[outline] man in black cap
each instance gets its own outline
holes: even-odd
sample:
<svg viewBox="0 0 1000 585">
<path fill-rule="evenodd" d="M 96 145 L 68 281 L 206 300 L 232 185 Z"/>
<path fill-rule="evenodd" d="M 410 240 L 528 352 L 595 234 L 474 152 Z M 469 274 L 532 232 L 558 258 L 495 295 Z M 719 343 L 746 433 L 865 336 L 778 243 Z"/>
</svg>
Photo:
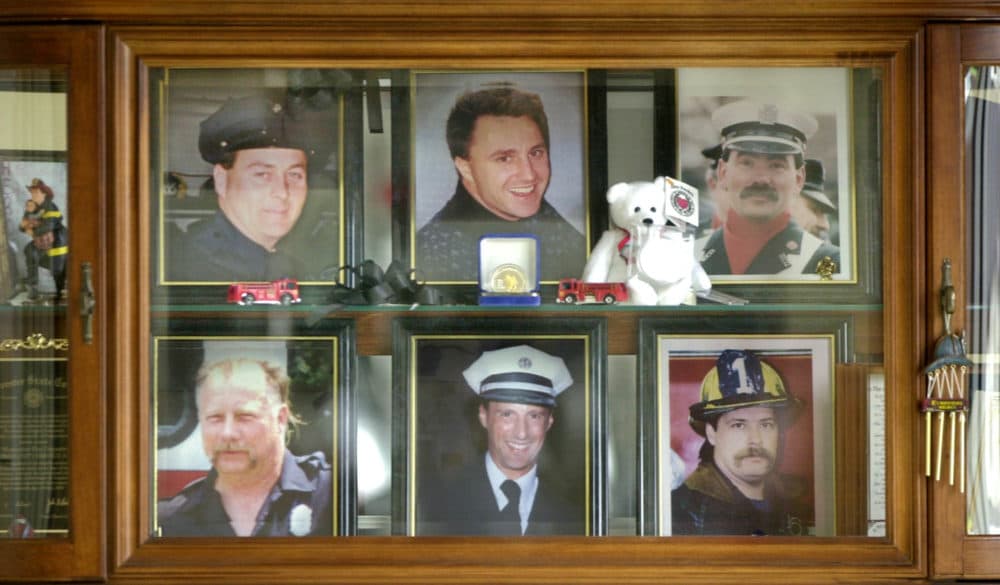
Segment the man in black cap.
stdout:
<svg viewBox="0 0 1000 585">
<path fill-rule="evenodd" d="M 212 176 L 219 207 L 213 218 L 193 224 L 184 235 L 178 234 L 169 261 L 168 280 L 229 282 L 274 280 L 282 277 L 305 278 L 301 261 L 281 248 L 281 242 L 298 221 L 308 195 L 309 162 L 321 163 L 320 152 L 311 139 L 313 130 L 286 110 L 283 104 L 267 98 L 255 96 L 229 100 L 215 113 L 200 124 L 199 148 L 203 159 L 213 165 Z"/>
<path fill-rule="evenodd" d="M 834 266 L 833 273 L 840 269 L 840 252 L 838 248 L 806 232 L 790 218 L 789 207 L 793 197 L 798 196 L 805 182 L 804 157 L 807 139 L 816 131 L 817 121 L 808 114 L 774 104 L 743 100 L 724 105 L 713 113 L 713 123 L 720 129 L 722 152 L 718 165 L 718 186 L 730 204 L 722 228 L 697 242 L 696 254 L 709 275 L 816 275 L 818 267 Z"/>
<path fill-rule="evenodd" d="M 777 371 L 750 351 L 726 350 L 721 353 L 715 365 L 704 378 L 701 388 L 701 401 L 690 406 L 690 423 L 694 431 L 706 438 L 699 453 L 700 464 L 671 495 L 672 535 L 806 535 L 813 522 L 808 503 L 809 495 L 801 478 L 778 472 L 785 431 L 797 417 L 802 404 L 786 388 Z"/>
<path fill-rule="evenodd" d="M 449 149 L 458 177 L 455 194 L 417 233 L 415 258 L 420 278 L 431 280 L 475 280 L 478 270 L 478 244 L 481 235 L 493 233 L 532 233 L 538 237 L 545 260 L 542 265 L 542 279 L 551 280 L 582 273 L 586 257 L 587 243 L 584 236 L 575 228 L 544 198 L 551 178 L 548 120 L 539 95 L 504 86 L 484 89 L 464 94 L 458 98 L 447 120 L 446 133 Z"/>
<path fill-rule="evenodd" d="M 831 242 L 831 227 L 829 215 L 836 213 L 837 207 L 824 190 L 824 169 L 821 161 L 814 159 L 806 159 L 805 164 L 805 184 L 798 197 L 793 198 L 789 209 L 793 220 L 804 230 L 825 241 Z"/>
<path fill-rule="evenodd" d="M 585 509 L 568 503 L 564 487 L 555 478 L 539 473 L 537 461 L 547 433 L 555 421 L 556 396 L 574 383 L 563 360 L 527 345 L 520 345 L 484 353 L 462 373 L 469 386 L 482 400 L 478 410 L 479 423 L 487 432 L 487 451 L 480 462 L 449 476 L 427 484 L 426 494 L 417 494 L 421 502 L 417 531 L 421 535 L 585 535 Z"/>
<path fill-rule="evenodd" d="M 304 456 L 294 456 L 285 445 L 288 428 L 297 421 L 289 406 L 289 380 L 282 367 L 258 360 L 229 358 L 207 364 L 197 373 L 196 400 L 203 447 L 213 466 L 208 475 L 189 484 L 176 496 L 158 504 L 158 520 L 161 536 L 332 536 L 332 471 L 323 453 L 318 451 Z"/>
<path fill-rule="evenodd" d="M 704 176 L 705 188 L 699 192 L 699 218 L 698 237 L 706 236 L 710 234 L 721 226 L 729 210 L 729 204 L 724 195 L 718 188 L 718 177 L 717 173 L 719 160 L 722 155 L 721 143 L 716 145 L 702 149 L 701 153 L 706 160 L 706 166 Z"/>
</svg>

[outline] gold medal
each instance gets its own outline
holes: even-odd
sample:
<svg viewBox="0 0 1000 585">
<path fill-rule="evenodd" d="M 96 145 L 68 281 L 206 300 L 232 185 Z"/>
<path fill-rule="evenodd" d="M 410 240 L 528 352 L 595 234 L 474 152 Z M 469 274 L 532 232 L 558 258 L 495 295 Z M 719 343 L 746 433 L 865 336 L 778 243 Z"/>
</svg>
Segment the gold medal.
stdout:
<svg viewBox="0 0 1000 585">
<path fill-rule="evenodd" d="M 511 263 L 501 265 L 494 269 L 490 277 L 490 281 L 493 287 L 493 292 L 500 293 L 508 293 L 515 294 L 528 292 L 527 276 L 524 271 L 519 265 Z"/>
</svg>

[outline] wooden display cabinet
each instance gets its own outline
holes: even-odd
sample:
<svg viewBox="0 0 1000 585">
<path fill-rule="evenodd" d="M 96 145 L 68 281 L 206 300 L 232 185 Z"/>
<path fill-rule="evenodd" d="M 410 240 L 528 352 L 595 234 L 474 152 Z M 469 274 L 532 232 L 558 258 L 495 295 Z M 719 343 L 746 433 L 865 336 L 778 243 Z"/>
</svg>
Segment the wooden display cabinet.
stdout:
<svg viewBox="0 0 1000 585">
<path fill-rule="evenodd" d="M 996 538 L 966 535 L 963 499 L 952 486 L 927 480 L 923 473 L 923 429 L 916 402 L 925 383 L 921 369 L 941 331 L 939 265 L 950 256 L 956 283 L 964 283 L 970 261 L 963 247 L 966 212 L 953 195 L 962 192 L 962 68 L 1000 59 L 996 26 L 961 21 L 998 18 L 1000 4 L 914 0 L 885 6 L 854 0 L 833 4 L 634 2 L 455 3 L 315 2 L 293 5 L 270 2 L 54 2 L 38 5 L 0 0 L 0 65 L 67 68 L 74 267 L 70 274 L 70 302 L 60 319 L 70 343 L 73 526 L 70 539 L 0 540 L 1 580 L 131 583 L 635 583 L 708 581 L 720 583 L 898 583 L 965 578 L 1000 578 Z M 394 91 L 415 72 L 586 71 L 589 116 L 584 200 L 593 212 L 588 234 L 592 245 L 605 227 L 604 190 L 630 169 L 609 146 L 609 90 L 634 91 L 636 78 L 652 80 L 635 102 L 659 113 L 648 127 L 649 175 L 686 175 L 678 153 L 678 116 L 662 115 L 662 103 L 677 109 L 676 71 L 763 68 L 862 70 L 879 90 L 849 109 L 872 112 L 872 119 L 848 123 L 845 168 L 872 181 L 852 181 L 855 276 L 835 285 L 728 283 L 718 288 L 752 298 L 749 306 L 644 307 L 556 306 L 547 296 L 539 308 L 344 306 L 325 309 L 331 284 L 304 284 L 303 304 L 291 307 L 242 307 L 224 304 L 224 284 L 173 287 L 164 277 L 161 249 L 164 130 L 162 81 L 178 70 L 253 74 L 296 67 L 356 72 L 354 91 L 343 95 L 340 147 L 358 158 L 342 160 L 339 209 L 346 227 L 335 262 L 354 265 L 369 257 L 407 260 L 408 216 L 379 215 L 373 201 L 409 211 L 411 171 L 409 93 Z M 608 440 L 635 433 L 625 453 L 636 473 L 592 488 L 630 495 L 623 517 L 600 516 L 590 537 L 412 537 L 375 531 L 358 537 L 357 501 L 337 508 L 348 517 L 335 536 L 303 538 L 166 538 L 157 536 L 157 425 L 155 341 L 164 322 L 228 323 L 232 330 L 297 327 L 322 319 L 351 321 L 354 338 L 344 362 L 394 359 L 394 326 L 401 318 L 433 327 L 440 321 L 496 322 L 513 317 L 545 322 L 604 321 L 609 369 L 633 377 L 606 393 L 628 416 L 609 416 Z M 832 441 L 823 447 L 835 460 L 830 535 L 793 537 L 659 536 L 649 503 L 656 502 L 656 435 L 640 425 L 642 402 L 658 387 L 655 372 L 634 367 L 656 353 L 642 336 L 676 327 L 697 334 L 701 323 L 716 336 L 804 333 L 834 340 Z M 80 261 L 91 262 L 98 306 L 92 345 L 84 342 L 79 313 Z M 387 126 L 384 187 L 370 184 L 366 154 L 377 107 Z M 871 532 L 869 503 L 884 496 L 884 533 Z M 884 454 L 884 485 L 873 486 L 870 475 Z M 353 394 L 343 419 L 348 430 L 357 422 Z M 872 409 L 873 386 L 885 394 L 882 415 Z M 393 243 L 380 249 L 373 233 L 393 234 Z M 357 88 L 379 87 L 382 105 Z M 348 468 L 342 486 L 350 494 L 356 479 Z M 0 307 L 0 327 L 9 322 L 8 307 Z M 599 384 L 609 375 L 596 360 Z M 401 422 L 383 412 L 386 428 Z M 878 440 L 884 453 L 868 450 Z"/>
<path fill-rule="evenodd" d="M 267 67 L 333 67 L 345 70 L 574 70 L 581 68 L 610 72 L 695 67 L 752 67 L 762 65 L 869 68 L 880 83 L 875 112 L 879 130 L 870 167 L 882 196 L 868 220 L 880 253 L 864 248 L 877 258 L 850 283 L 818 292 L 793 284 L 808 304 L 799 305 L 786 295 L 738 308 L 702 307 L 688 310 L 687 322 L 732 318 L 750 324 L 787 312 L 833 319 L 845 313 L 858 324 L 850 333 L 851 361 L 885 368 L 885 445 L 912 445 L 915 433 L 911 394 L 899 391 L 918 383 L 911 363 L 902 356 L 915 354 L 918 320 L 914 295 L 919 260 L 906 253 L 920 241 L 912 195 L 917 186 L 911 154 L 919 142 L 911 123 L 918 110 L 912 64 L 919 51 L 920 29 L 903 26 L 888 31 L 862 30 L 847 37 L 818 27 L 784 41 L 754 28 L 721 44 L 714 41 L 727 27 L 707 24 L 668 32 L 650 25 L 558 26 L 522 22 L 532 33 L 512 38 L 494 18 L 487 22 L 473 18 L 443 28 L 438 21 L 419 21 L 402 28 L 375 20 L 301 28 L 255 26 L 235 28 L 112 27 L 114 166 L 116 209 L 139 245 L 120 259 L 132 269 L 118 281 L 116 305 L 131 317 L 118 324 L 119 340 L 151 338 L 150 317 L 172 319 L 195 313 L 216 319 L 303 317 L 302 307 L 287 313 L 228 308 L 210 300 L 213 288 L 203 287 L 193 305 L 159 295 L 158 287 L 170 285 L 158 270 L 157 229 L 141 228 L 155 222 L 160 150 L 157 126 L 163 100 L 157 89 L 166 72 L 196 68 L 255 71 Z M 248 541 L 160 539 L 153 536 L 151 438 L 154 434 L 148 381 L 154 366 L 144 344 L 120 343 L 115 346 L 121 386 L 116 407 L 114 483 L 117 495 L 114 547 L 115 576 L 122 579 L 171 578 L 268 582 L 278 578 L 387 582 L 405 578 L 422 582 L 629 582 L 694 578 L 707 570 L 717 582 L 790 580 L 796 582 L 912 579 L 923 574 L 920 479 L 915 475 L 916 455 L 908 449 L 886 448 L 887 526 L 885 537 L 850 536 L 752 539 L 709 537 L 606 536 L 513 540 L 383 536 Z M 563 320 L 573 314 L 608 318 L 608 351 L 612 356 L 639 354 L 640 318 L 671 315 L 671 309 L 548 306 L 540 309 L 439 308 L 345 307 L 330 315 L 356 319 L 360 356 L 390 355 L 393 322 L 404 315 L 432 321 L 442 316 L 482 317 L 514 315 Z M 864 507 L 866 497 L 847 488 L 865 481 L 848 470 L 866 463 L 845 443 L 830 451 L 839 461 L 837 506 Z M 855 396 L 841 400 L 838 425 L 858 420 L 864 404 Z M 841 531 L 864 535 L 866 521 L 844 509 L 836 522 Z M 843 384 L 864 387 L 864 373 L 842 371 Z M 597 184 L 589 201 L 600 201 L 605 187 Z M 859 432 L 838 426 L 836 436 Z M 722 319 L 712 330 L 727 331 Z M 860 202 L 856 213 L 870 211 Z"/>
</svg>

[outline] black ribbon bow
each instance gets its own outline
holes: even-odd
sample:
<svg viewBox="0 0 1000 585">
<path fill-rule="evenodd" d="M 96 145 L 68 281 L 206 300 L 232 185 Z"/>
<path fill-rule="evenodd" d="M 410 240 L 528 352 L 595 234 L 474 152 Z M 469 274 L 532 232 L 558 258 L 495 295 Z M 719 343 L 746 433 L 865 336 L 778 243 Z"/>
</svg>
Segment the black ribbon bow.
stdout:
<svg viewBox="0 0 1000 585">
<path fill-rule="evenodd" d="M 350 273 L 354 278 L 345 278 L 333 285 L 329 298 L 329 304 L 319 307 L 310 318 L 311 323 L 316 321 L 328 313 L 346 305 L 379 305 L 383 304 L 430 305 L 454 304 L 455 300 L 450 294 L 440 288 L 416 281 L 414 277 L 415 270 L 409 270 L 398 261 L 393 261 L 385 271 L 373 260 L 367 259 L 358 266 L 342 266 L 325 272 L 331 274 Z M 345 284 L 353 280 L 353 285 Z"/>
</svg>

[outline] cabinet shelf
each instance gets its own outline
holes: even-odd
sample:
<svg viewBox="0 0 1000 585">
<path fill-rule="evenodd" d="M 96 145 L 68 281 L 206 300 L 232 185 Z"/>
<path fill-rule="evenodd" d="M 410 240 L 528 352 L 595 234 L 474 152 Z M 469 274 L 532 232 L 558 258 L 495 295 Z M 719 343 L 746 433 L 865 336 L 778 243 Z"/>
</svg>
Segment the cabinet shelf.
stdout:
<svg viewBox="0 0 1000 585">
<path fill-rule="evenodd" d="M 736 306 L 708 305 L 669 307 L 586 305 L 574 306 L 555 304 L 531 308 L 518 307 L 438 306 L 423 306 L 413 307 L 401 305 L 349 306 L 326 310 L 319 306 L 299 306 L 287 307 L 266 305 L 243 307 L 223 304 L 219 305 L 153 305 L 150 316 L 155 319 L 198 318 L 226 320 L 231 319 L 305 319 L 309 324 L 327 318 L 350 318 L 356 321 L 359 332 L 357 348 L 359 355 L 392 355 L 392 324 L 395 319 L 406 317 L 430 319 L 451 317 L 498 318 L 521 316 L 543 319 L 565 319 L 574 314 L 580 317 L 605 317 L 608 321 L 608 350 L 610 355 L 635 355 L 639 352 L 637 336 L 639 321 L 643 318 L 677 318 L 688 322 L 704 317 L 706 331 L 719 327 L 723 316 L 730 327 L 741 321 L 751 329 L 756 319 L 767 318 L 772 321 L 786 315 L 791 328 L 802 317 L 831 318 L 849 318 L 852 330 L 844 332 L 850 343 L 850 350 L 844 353 L 845 361 L 880 362 L 882 354 L 882 305 L 809 305 L 767 304 Z"/>
</svg>

